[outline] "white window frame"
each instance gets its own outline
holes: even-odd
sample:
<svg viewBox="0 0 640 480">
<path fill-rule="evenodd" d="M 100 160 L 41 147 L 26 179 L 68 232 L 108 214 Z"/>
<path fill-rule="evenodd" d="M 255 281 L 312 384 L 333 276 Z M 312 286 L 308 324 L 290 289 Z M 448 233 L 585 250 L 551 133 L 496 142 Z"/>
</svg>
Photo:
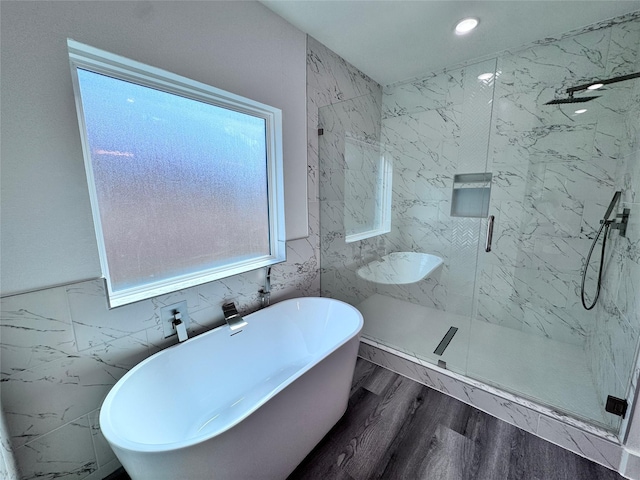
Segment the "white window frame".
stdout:
<svg viewBox="0 0 640 480">
<path fill-rule="evenodd" d="M 169 72 L 153 67 L 68 39 L 67 43 L 71 67 L 72 79 L 89 191 L 102 272 L 106 281 L 109 304 L 111 308 L 154 297 L 285 261 L 286 257 L 282 139 L 282 115 L 281 110 Z M 111 282 L 96 189 L 77 73 L 78 68 L 105 75 L 187 98 L 265 119 L 266 128 L 268 213 L 270 254 L 233 262 L 221 266 L 119 290 L 115 290 Z"/>
</svg>

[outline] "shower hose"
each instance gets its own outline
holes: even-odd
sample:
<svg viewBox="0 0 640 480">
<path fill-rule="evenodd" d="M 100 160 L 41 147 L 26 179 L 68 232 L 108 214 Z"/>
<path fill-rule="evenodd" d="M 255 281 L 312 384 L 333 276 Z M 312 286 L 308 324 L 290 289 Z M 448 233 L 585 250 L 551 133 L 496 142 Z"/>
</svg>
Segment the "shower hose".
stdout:
<svg viewBox="0 0 640 480">
<path fill-rule="evenodd" d="M 593 309 L 596 304 L 600 294 L 602 274 L 604 265 L 605 251 L 607 238 L 612 221 L 608 220 L 604 220 L 595 238 L 587 256 L 583 273 L 581 287 L 581 299 L 583 307 L 587 310 Z M 604 228 L 604 236 L 602 246 L 600 262 L 595 296 L 591 305 L 587 306 L 587 303 L 585 299 L 585 283 L 591 255 Z"/>
</svg>

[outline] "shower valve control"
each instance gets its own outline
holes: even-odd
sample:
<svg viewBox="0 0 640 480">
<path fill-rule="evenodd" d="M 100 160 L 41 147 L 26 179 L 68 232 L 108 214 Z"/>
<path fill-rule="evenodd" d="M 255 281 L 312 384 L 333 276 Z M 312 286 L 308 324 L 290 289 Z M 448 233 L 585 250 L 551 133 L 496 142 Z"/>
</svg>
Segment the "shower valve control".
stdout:
<svg viewBox="0 0 640 480">
<path fill-rule="evenodd" d="M 625 237 L 626 235 L 626 231 L 629 219 L 630 212 L 630 208 L 624 208 L 622 213 L 616 215 L 616 219 L 612 223 L 610 227 L 612 229 L 617 229 L 620 236 Z"/>
</svg>

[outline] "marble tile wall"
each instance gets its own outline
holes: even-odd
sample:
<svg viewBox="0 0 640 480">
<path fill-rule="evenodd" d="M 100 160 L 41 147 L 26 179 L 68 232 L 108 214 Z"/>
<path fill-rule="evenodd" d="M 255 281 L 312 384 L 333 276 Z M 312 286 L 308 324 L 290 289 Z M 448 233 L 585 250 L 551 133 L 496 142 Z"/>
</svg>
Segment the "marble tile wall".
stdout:
<svg viewBox="0 0 640 480">
<path fill-rule="evenodd" d="M 111 387 L 132 367 L 150 355 L 176 343 L 175 337 L 165 339 L 160 321 L 160 308 L 186 299 L 191 322 L 190 335 L 201 333 L 222 323 L 221 304 L 229 300 L 235 301 L 240 311 L 251 312 L 259 307 L 258 291 L 264 283 L 264 272 L 259 270 L 129 305 L 109 310 L 102 279 L 2 298 L 0 324 L 1 396 L 3 409 L 15 456 L 23 478 L 103 478 L 120 465 L 100 432 L 98 418 L 100 405 Z M 272 267 L 272 300 L 277 301 L 296 296 L 319 295 L 315 252 L 308 246 L 310 239 L 289 242 L 287 262 Z"/>
<path fill-rule="evenodd" d="M 309 36 L 308 45 L 308 101 L 310 153 L 309 158 L 309 170 L 319 181 L 316 190 L 319 200 L 319 215 L 321 227 L 320 252 L 322 260 L 321 271 L 321 294 L 342 300 L 355 305 L 376 291 L 373 287 L 356 275 L 355 271 L 377 251 L 376 239 L 368 239 L 347 243 L 345 225 L 345 172 L 347 168 L 345 157 L 345 138 L 354 138 L 375 150 L 379 149 L 382 96 L 382 87 L 314 39 Z M 322 128 L 323 134 L 318 137 L 317 128 Z"/>
<path fill-rule="evenodd" d="M 490 142 L 490 168 L 493 172 L 492 207 L 496 212 L 496 247 L 493 253 L 481 256 L 477 289 L 477 317 L 569 343 L 584 345 L 594 330 L 597 313 L 582 310 L 579 297 L 581 271 L 596 228 L 616 188 L 616 178 L 628 162 L 629 140 L 622 134 L 626 107 L 630 104 L 630 85 L 611 86 L 599 99 L 582 105 L 588 110 L 582 114 L 574 113 L 581 105 L 557 107 L 542 105 L 568 87 L 597 78 L 606 78 L 614 72 L 634 72 L 638 42 L 639 24 L 636 14 L 623 23 L 608 24 L 512 53 L 501 55 L 498 59 L 494 114 Z M 588 285 L 593 285 L 595 275 L 591 270 Z"/>
<path fill-rule="evenodd" d="M 587 350 L 590 354 L 591 365 L 599 395 L 604 399 L 608 395 L 625 398 L 632 402 L 639 375 L 637 351 L 640 334 L 640 254 L 640 220 L 637 213 L 640 209 L 640 105 L 640 79 L 625 86 L 628 105 L 622 130 L 629 141 L 620 150 L 628 153 L 621 163 L 616 178 L 616 189 L 621 189 L 623 194 L 618 212 L 625 208 L 629 208 L 631 212 L 625 238 L 614 231 L 609 237 L 607 261 L 600 299 L 595 308 L 596 320 L 587 342 Z M 640 27 L 636 39 L 640 47 Z M 640 57 L 635 64 L 640 68 Z"/>
</svg>

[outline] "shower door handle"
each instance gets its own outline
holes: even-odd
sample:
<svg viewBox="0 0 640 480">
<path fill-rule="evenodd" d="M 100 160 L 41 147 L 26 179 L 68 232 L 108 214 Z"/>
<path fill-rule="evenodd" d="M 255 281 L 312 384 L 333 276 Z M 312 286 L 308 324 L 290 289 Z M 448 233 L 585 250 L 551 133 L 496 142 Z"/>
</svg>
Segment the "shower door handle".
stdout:
<svg viewBox="0 0 640 480">
<path fill-rule="evenodd" d="M 493 232 L 494 223 L 495 217 L 494 215 L 490 215 L 488 218 L 487 233 L 485 247 L 485 252 L 491 252 L 491 248 Z"/>
</svg>

